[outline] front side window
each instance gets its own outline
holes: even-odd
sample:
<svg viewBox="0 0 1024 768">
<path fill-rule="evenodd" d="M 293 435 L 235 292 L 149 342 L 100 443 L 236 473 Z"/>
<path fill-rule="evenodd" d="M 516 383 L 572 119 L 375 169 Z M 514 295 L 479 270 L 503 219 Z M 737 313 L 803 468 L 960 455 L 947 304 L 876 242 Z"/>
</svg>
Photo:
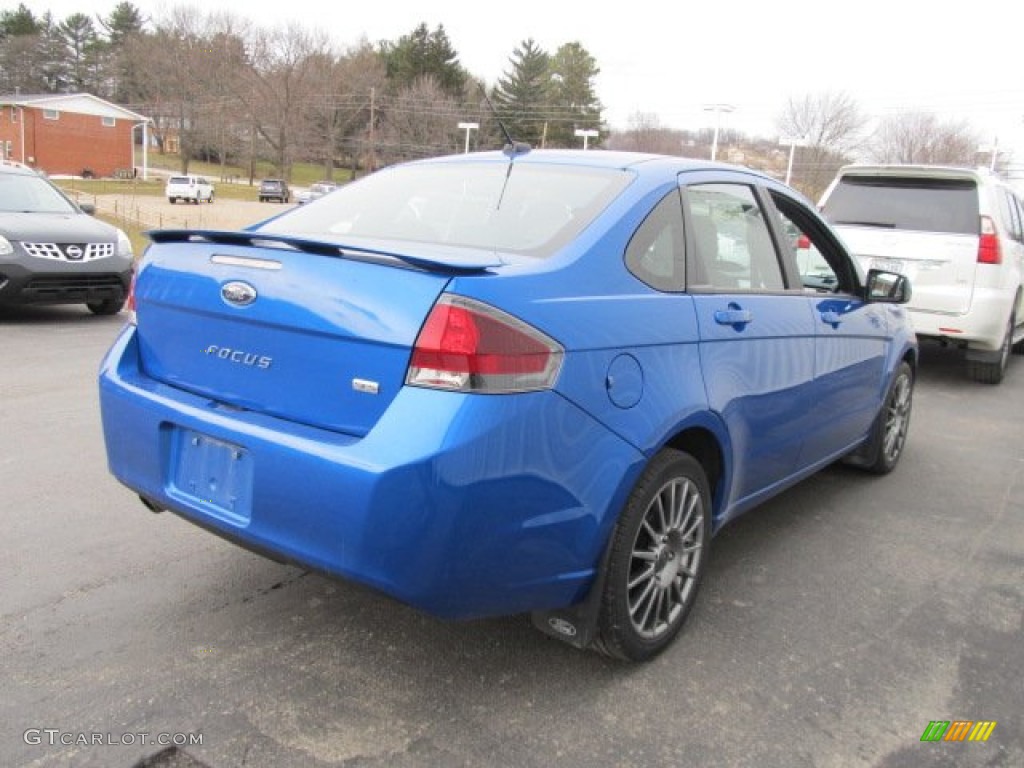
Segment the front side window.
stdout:
<svg viewBox="0 0 1024 768">
<path fill-rule="evenodd" d="M 694 283 L 720 291 L 779 291 L 785 288 L 781 267 L 764 214 L 752 189 L 746 185 L 721 183 L 694 185 L 685 188 L 695 242 L 694 265 Z"/>
<path fill-rule="evenodd" d="M 826 234 L 821 221 L 793 199 L 773 191 L 770 196 L 783 226 L 783 240 L 794 256 L 802 285 L 805 291 L 817 293 L 856 293 L 859 281 L 852 262 Z"/>
</svg>

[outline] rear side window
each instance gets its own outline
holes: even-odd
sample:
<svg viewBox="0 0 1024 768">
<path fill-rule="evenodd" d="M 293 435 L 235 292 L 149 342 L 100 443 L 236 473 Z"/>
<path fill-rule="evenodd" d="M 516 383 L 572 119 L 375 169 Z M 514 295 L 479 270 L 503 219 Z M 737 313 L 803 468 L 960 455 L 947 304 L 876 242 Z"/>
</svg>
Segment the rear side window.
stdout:
<svg viewBox="0 0 1024 768">
<path fill-rule="evenodd" d="M 830 222 L 837 225 L 855 225 L 908 230 L 977 235 L 979 231 L 979 202 L 976 182 L 968 179 L 943 179 L 879 176 L 872 177 L 851 175 L 842 177 L 825 203 L 823 212 Z"/>
</svg>

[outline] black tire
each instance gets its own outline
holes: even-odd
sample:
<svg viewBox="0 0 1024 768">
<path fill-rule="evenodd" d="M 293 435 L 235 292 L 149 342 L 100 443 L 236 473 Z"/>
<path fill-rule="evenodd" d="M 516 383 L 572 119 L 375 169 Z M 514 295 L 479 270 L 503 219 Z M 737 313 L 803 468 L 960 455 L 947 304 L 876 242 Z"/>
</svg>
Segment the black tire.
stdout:
<svg viewBox="0 0 1024 768">
<path fill-rule="evenodd" d="M 892 471 L 898 463 L 904 449 L 911 416 L 913 396 L 914 376 L 910 365 L 904 361 L 899 366 L 872 429 L 871 434 L 862 452 L 854 463 L 867 471 L 877 474 L 886 474 Z"/>
<path fill-rule="evenodd" d="M 169 197 L 168 200 L 171 205 L 175 204 L 177 198 Z"/>
<path fill-rule="evenodd" d="M 1001 383 L 1005 375 L 1011 354 L 1013 333 L 1015 328 L 1015 318 L 1012 313 L 1009 319 L 1000 350 L 998 359 L 994 361 L 967 360 L 967 373 L 970 378 L 977 382 L 995 385 Z"/>
<path fill-rule="evenodd" d="M 93 314 L 101 316 L 108 316 L 117 314 L 122 310 L 125 303 L 124 300 L 110 299 L 101 301 L 87 303 L 86 305 Z"/>
<path fill-rule="evenodd" d="M 704 469 L 691 455 L 666 448 L 652 459 L 633 489 L 614 531 L 604 586 L 595 649 L 613 657 L 633 661 L 644 661 L 652 658 L 666 648 L 680 631 L 694 603 L 709 551 L 710 535 L 711 496 Z"/>
</svg>

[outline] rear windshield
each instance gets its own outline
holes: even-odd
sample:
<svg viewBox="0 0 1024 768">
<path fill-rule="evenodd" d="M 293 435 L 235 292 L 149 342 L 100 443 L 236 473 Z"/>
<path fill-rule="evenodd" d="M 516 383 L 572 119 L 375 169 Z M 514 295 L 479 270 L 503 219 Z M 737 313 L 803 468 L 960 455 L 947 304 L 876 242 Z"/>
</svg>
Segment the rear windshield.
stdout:
<svg viewBox="0 0 1024 768">
<path fill-rule="evenodd" d="M 922 231 L 964 234 L 979 234 L 979 207 L 977 185 L 970 179 L 928 179 L 924 178 L 843 176 L 825 203 L 823 213 L 832 223 L 838 225 L 854 225 Z"/>
<path fill-rule="evenodd" d="M 513 164 L 489 162 L 409 165 L 385 169 L 343 187 L 313 205 L 301 207 L 260 227 L 260 231 L 318 237 L 344 242 L 359 238 L 405 240 L 429 244 L 472 247 L 546 257 L 580 233 L 633 178 L 626 171 L 554 165 Z"/>
<path fill-rule="evenodd" d="M 169 183 L 174 184 L 190 184 L 192 180 L 188 177 L 172 177 L 169 179 Z"/>
</svg>

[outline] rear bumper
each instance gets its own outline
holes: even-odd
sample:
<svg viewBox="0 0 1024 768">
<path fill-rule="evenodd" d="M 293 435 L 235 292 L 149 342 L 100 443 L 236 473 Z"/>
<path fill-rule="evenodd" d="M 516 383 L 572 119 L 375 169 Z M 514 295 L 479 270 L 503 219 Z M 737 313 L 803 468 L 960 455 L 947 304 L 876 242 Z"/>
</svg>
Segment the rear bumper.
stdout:
<svg viewBox="0 0 1024 768">
<path fill-rule="evenodd" d="M 571 605 L 585 597 L 615 517 L 644 461 L 640 453 L 553 391 L 510 396 L 473 396 L 404 387 L 368 435 L 359 439 L 250 412 L 231 410 L 150 379 L 140 370 L 134 328 L 124 330 L 100 368 L 100 401 L 109 466 L 119 481 L 155 503 L 256 551 L 369 585 L 427 612 L 450 619 L 507 614 Z M 180 480 L 181 435 L 201 435 L 220 444 L 237 447 L 249 469 L 239 508 L 229 511 L 202 492 L 183 490 Z"/>
<path fill-rule="evenodd" d="M 908 307 L 916 334 L 920 337 L 939 338 L 966 344 L 973 349 L 992 351 L 999 350 L 1005 334 L 1015 295 L 1012 291 L 998 291 L 976 288 L 969 311 L 962 314 L 939 313 Z"/>
</svg>

